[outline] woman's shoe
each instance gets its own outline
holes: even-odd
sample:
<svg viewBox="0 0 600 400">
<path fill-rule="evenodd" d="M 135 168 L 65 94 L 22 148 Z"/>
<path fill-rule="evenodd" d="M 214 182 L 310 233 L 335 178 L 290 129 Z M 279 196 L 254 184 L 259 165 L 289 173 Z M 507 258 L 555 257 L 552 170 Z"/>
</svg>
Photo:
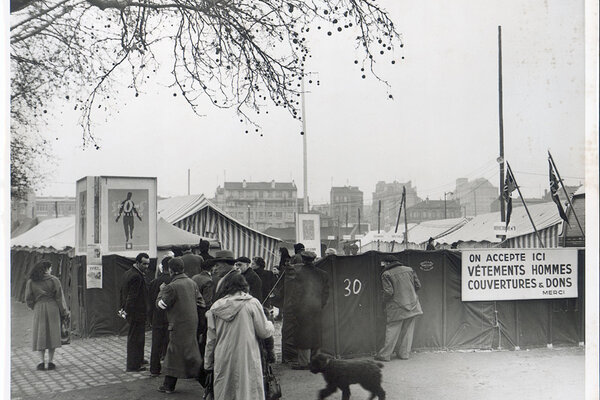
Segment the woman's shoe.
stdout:
<svg viewBox="0 0 600 400">
<path fill-rule="evenodd" d="M 54 363 L 50 362 L 49 361 L 47 369 L 50 370 L 54 370 L 56 369 L 56 365 Z"/>
<path fill-rule="evenodd" d="M 44 363 L 41 363 L 37 365 L 36 369 L 40 371 L 46 370 Z"/>
</svg>

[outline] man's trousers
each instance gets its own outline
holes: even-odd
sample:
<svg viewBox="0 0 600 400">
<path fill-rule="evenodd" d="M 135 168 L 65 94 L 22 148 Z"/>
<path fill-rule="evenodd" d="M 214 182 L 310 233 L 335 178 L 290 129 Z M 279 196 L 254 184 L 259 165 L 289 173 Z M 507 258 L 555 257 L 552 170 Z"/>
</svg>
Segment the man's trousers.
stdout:
<svg viewBox="0 0 600 400">
<path fill-rule="evenodd" d="M 126 366 L 127 370 L 136 370 L 141 368 L 144 354 L 145 334 L 145 320 L 136 320 L 132 318 L 128 318 L 129 328 L 127 342 L 127 357 Z"/>
<path fill-rule="evenodd" d="M 400 359 L 408 359 L 411 351 L 413 338 L 415 319 L 417 317 L 410 317 L 410 318 L 392 322 L 388 322 L 386 326 L 385 343 L 383 347 L 379 352 L 378 355 L 386 360 L 390 360 L 392 353 L 395 352 Z"/>
<path fill-rule="evenodd" d="M 169 341 L 169 337 L 168 324 L 163 326 L 159 326 L 157 327 L 153 326 L 152 331 L 152 343 L 151 347 L 150 368 L 150 373 L 155 374 L 160 374 L 161 370 L 161 360 L 164 358 Z"/>
</svg>

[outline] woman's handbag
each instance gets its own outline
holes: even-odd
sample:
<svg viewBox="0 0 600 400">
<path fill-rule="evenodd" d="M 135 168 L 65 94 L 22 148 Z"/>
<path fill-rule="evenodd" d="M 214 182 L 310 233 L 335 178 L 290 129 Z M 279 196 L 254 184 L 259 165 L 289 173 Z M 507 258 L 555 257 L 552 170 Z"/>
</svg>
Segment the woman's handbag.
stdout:
<svg viewBox="0 0 600 400">
<path fill-rule="evenodd" d="M 272 370 L 271 365 L 267 364 L 266 370 L 264 375 L 264 379 L 265 395 L 266 400 L 273 400 L 280 399 L 282 396 L 281 387 L 277 379 Z"/>
<path fill-rule="evenodd" d="M 67 315 L 61 319 L 61 344 L 63 345 L 70 344 L 70 317 L 71 316 Z"/>
</svg>

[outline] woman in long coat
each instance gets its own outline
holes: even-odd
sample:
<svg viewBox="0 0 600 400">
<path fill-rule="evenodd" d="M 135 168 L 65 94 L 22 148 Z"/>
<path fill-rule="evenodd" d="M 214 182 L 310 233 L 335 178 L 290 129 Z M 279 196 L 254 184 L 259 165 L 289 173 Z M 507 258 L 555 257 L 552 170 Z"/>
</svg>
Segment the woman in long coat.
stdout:
<svg viewBox="0 0 600 400">
<path fill-rule="evenodd" d="M 215 400 L 261 400 L 265 398 L 260 352 L 258 339 L 266 339 L 274 334 L 274 325 L 266 319 L 262 306 L 259 301 L 248 293 L 248 284 L 242 275 L 238 272 L 232 272 L 221 280 L 217 293 L 225 296 L 218 299 L 207 313 L 207 339 L 204 364 L 206 370 L 213 371 L 214 380 L 213 384 Z"/>
<path fill-rule="evenodd" d="M 48 360 L 47 369 L 52 370 L 56 368 L 53 362 L 54 354 L 56 348 L 61 347 L 61 319 L 67 317 L 69 313 L 66 308 L 62 288 L 60 282 L 56 277 L 51 275 L 51 270 L 52 264 L 46 260 L 40 260 L 33 268 L 30 274 L 30 279 L 27 281 L 25 295 L 27 305 L 34 311 L 32 336 L 33 346 L 33 350 L 39 352 L 41 362 L 37 366 L 37 370 L 45 370 L 45 351 L 48 350 Z"/>
<path fill-rule="evenodd" d="M 204 308 L 204 301 L 195 282 L 183 273 L 184 263 L 180 258 L 174 258 L 169 261 L 168 267 L 172 278 L 170 283 L 162 287 L 157 297 L 157 307 L 166 310 L 168 323 L 169 341 L 162 371 L 165 375 L 164 383 L 157 389 L 162 392 L 173 393 L 178 378 L 199 378 L 202 362 L 197 341 L 198 317 L 198 308 Z"/>
</svg>

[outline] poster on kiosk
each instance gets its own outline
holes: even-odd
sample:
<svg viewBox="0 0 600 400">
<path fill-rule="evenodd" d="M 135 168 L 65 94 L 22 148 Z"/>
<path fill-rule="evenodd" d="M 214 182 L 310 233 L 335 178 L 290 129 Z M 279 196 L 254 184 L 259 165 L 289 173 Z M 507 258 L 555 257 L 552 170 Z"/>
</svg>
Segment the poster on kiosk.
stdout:
<svg viewBox="0 0 600 400">
<path fill-rule="evenodd" d="M 296 242 L 304 244 L 306 250 L 311 251 L 317 254 L 317 257 L 321 257 L 320 222 L 320 214 L 308 214 L 298 213 L 296 220 Z"/>
<path fill-rule="evenodd" d="M 102 256 L 112 254 L 133 258 L 140 252 L 148 253 L 151 258 L 156 257 L 157 226 L 157 185 L 155 177 L 143 177 L 89 176 L 76 181 L 76 255 L 87 255 L 86 288 L 102 288 Z"/>
</svg>

